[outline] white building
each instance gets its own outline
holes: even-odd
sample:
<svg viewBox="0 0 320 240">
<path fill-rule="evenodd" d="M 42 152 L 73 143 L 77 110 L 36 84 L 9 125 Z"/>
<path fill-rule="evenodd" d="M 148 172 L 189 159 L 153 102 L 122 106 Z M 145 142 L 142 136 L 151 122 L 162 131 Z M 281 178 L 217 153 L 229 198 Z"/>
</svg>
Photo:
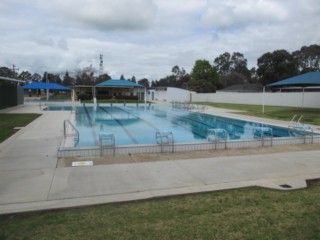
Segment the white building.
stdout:
<svg viewBox="0 0 320 240">
<path fill-rule="evenodd" d="M 192 93 L 196 93 L 191 91 L 183 89 L 171 87 L 155 87 L 157 88 L 148 90 L 147 99 L 149 101 L 154 101 L 169 102 L 176 101 L 191 102 L 192 100 Z"/>
</svg>

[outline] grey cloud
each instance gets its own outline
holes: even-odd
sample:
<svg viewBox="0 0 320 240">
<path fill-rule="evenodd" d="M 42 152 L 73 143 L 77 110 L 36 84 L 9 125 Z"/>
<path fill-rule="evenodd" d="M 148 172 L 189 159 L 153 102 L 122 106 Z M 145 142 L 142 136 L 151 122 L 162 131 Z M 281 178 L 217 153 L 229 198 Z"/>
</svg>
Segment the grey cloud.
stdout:
<svg viewBox="0 0 320 240">
<path fill-rule="evenodd" d="M 67 1 L 63 0 L 52 1 L 52 8 L 59 14 L 70 22 L 67 24 L 73 23 L 93 29 L 96 29 L 104 31 L 145 29 L 149 27 L 153 20 L 155 13 L 155 7 L 151 0 L 119 0 L 115 1 L 105 0 L 93 0 L 89 1 L 85 0 L 71 0 Z"/>
<path fill-rule="evenodd" d="M 213 27 L 219 29 L 226 29 L 235 26 L 239 27 L 248 25 L 249 24 L 254 24 L 268 22 L 281 22 L 286 18 L 287 14 L 286 8 L 279 1 L 267 0 L 258 0 L 260 1 L 252 0 L 245 0 L 240 2 L 236 0 L 228 0 L 230 1 L 212 2 L 206 9 L 201 17 L 201 20 L 204 25 L 208 27 Z"/>
</svg>

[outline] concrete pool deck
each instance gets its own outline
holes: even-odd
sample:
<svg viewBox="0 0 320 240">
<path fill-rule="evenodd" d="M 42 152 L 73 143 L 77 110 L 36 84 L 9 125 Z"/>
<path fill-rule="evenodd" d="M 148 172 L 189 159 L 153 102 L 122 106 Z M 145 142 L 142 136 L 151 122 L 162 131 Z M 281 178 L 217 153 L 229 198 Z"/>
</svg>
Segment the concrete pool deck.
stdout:
<svg viewBox="0 0 320 240">
<path fill-rule="evenodd" d="M 175 162 L 175 155 L 166 155 L 168 160 L 131 163 L 117 163 L 84 167 L 58 167 L 57 150 L 61 142 L 63 133 L 62 129 L 63 121 L 69 117 L 70 113 L 66 111 L 42 112 L 37 104 L 25 104 L 25 105 L 0 111 L 11 113 L 42 113 L 42 116 L 20 130 L 10 138 L 0 144 L 0 214 L 12 213 L 80 206 L 145 199 L 174 195 L 255 186 L 287 190 L 279 185 L 288 185 L 293 189 L 306 187 L 306 180 L 320 178 L 320 155 L 319 144 L 314 144 L 313 149 L 283 152 L 258 153 L 253 155 L 215 156 L 197 157 L 193 159 L 181 159 Z M 208 112 L 226 116 L 235 116 L 229 110 L 209 108 Z M 263 119 L 264 122 L 280 125 L 286 122 Z M 238 118 L 249 119 L 256 121 L 261 119 L 237 115 Z"/>
</svg>

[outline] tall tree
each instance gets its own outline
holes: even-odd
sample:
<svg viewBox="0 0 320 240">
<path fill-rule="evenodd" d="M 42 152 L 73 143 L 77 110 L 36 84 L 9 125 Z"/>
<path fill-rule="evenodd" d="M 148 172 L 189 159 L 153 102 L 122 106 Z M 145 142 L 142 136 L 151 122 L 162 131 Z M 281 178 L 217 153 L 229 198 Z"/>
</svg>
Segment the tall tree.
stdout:
<svg viewBox="0 0 320 240">
<path fill-rule="evenodd" d="M 14 73 L 12 70 L 12 69 L 5 67 L 0 67 L 0 76 L 4 77 L 13 78 L 15 74 Z"/>
<path fill-rule="evenodd" d="M 149 88 L 149 83 L 148 79 L 144 78 L 140 80 L 139 79 L 138 84 L 142 85 L 147 88 Z"/>
<path fill-rule="evenodd" d="M 131 82 L 136 83 L 136 79 L 134 75 L 133 77 L 132 75 Z"/>
<path fill-rule="evenodd" d="M 23 71 L 19 74 L 18 79 L 23 80 L 31 80 L 32 74 L 27 71 Z"/>
<path fill-rule="evenodd" d="M 216 68 L 210 65 L 209 61 L 205 60 L 197 60 L 194 66 L 190 75 L 191 79 L 188 83 L 188 85 L 189 89 L 200 93 L 206 93 L 215 92 L 216 90 L 219 79 L 218 74 Z"/>
<path fill-rule="evenodd" d="M 92 66 L 91 64 L 89 67 L 86 67 L 82 69 L 78 69 L 76 72 L 76 84 L 79 85 L 94 85 L 95 83 L 95 75 L 94 77 L 95 70 Z"/>
<path fill-rule="evenodd" d="M 292 53 L 293 56 L 296 61 L 299 72 L 302 73 L 313 71 L 320 71 L 320 45 L 311 45 L 309 46 L 304 46 L 299 50 Z"/>
<path fill-rule="evenodd" d="M 36 73 L 35 73 L 31 76 L 31 80 L 35 82 L 40 82 L 42 78 L 42 76 L 40 74 Z"/>
<path fill-rule="evenodd" d="M 125 78 L 123 74 L 120 76 L 120 80 L 125 80 Z"/>
<path fill-rule="evenodd" d="M 96 79 L 95 84 L 97 84 L 111 79 L 111 77 L 106 73 L 101 75 L 97 78 Z"/>
<path fill-rule="evenodd" d="M 178 66 L 174 66 L 172 69 L 172 74 L 173 78 L 171 78 L 172 83 L 172 87 L 183 88 L 185 89 L 188 88 L 188 84 L 187 84 L 190 79 L 190 75 L 186 74 L 186 72 L 184 68 L 179 69 L 181 68 Z"/>
<path fill-rule="evenodd" d="M 288 78 L 297 75 L 298 71 L 297 66 L 291 54 L 285 50 L 277 50 L 271 53 L 269 52 L 262 55 L 258 60 L 257 65 L 258 65 L 257 74 L 262 81 L 263 84 L 267 84 Z"/>
<path fill-rule="evenodd" d="M 72 77 L 70 75 L 68 71 L 67 70 L 63 78 L 63 84 L 66 86 L 73 86 L 75 83 L 75 79 Z"/>
<path fill-rule="evenodd" d="M 232 54 L 230 68 L 232 72 L 235 72 L 241 74 L 247 78 L 247 80 L 250 80 L 251 76 L 250 72 L 247 67 L 247 60 L 242 53 L 236 52 L 235 52 Z"/>
<path fill-rule="evenodd" d="M 56 83 L 61 84 L 62 81 L 59 75 L 57 74 L 53 74 L 46 72 L 45 72 L 42 79 L 42 82 L 47 82 L 47 81 L 51 83 Z"/>
<path fill-rule="evenodd" d="M 214 61 L 214 65 L 218 70 L 218 72 L 220 76 L 224 76 L 230 73 L 231 71 L 231 57 L 230 53 L 226 52 L 222 54 L 220 54 L 217 58 L 216 57 Z"/>
<path fill-rule="evenodd" d="M 214 61 L 214 65 L 218 70 L 218 72 L 221 78 L 220 78 L 222 86 L 220 87 L 226 87 L 234 84 L 238 84 L 242 83 L 249 82 L 251 78 L 251 76 L 250 72 L 247 67 L 247 60 L 242 53 L 238 52 L 233 52 L 232 55 L 230 53 L 226 52 L 218 56 Z"/>
</svg>

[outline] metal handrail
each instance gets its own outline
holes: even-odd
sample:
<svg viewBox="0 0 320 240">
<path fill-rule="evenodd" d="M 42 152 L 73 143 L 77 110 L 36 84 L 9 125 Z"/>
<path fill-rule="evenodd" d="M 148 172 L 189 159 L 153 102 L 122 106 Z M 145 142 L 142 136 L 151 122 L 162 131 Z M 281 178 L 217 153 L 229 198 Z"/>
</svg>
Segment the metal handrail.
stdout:
<svg viewBox="0 0 320 240">
<path fill-rule="evenodd" d="M 67 136 L 67 124 L 69 124 L 76 134 L 75 139 L 78 140 L 79 140 L 79 135 L 80 135 L 78 130 L 77 129 L 70 121 L 71 120 L 65 120 L 64 123 L 64 138 L 68 137 Z"/>
<path fill-rule="evenodd" d="M 260 137 L 262 141 L 262 146 L 264 146 L 265 141 L 267 137 L 266 137 L 265 133 L 269 133 L 271 135 L 269 136 L 271 143 L 271 147 L 273 144 L 273 132 L 272 128 L 268 127 L 256 127 L 253 129 L 254 133 L 255 135 L 255 133 L 260 134 Z"/>
<path fill-rule="evenodd" d="M 216 149 L 217 149 L 217 145 L 220 141 L 220 140 L 224 141 L 224 147 L 226 150 L 227 146 L 227 142 L 228 134 L 226 130 L 225 129 L 213 128 L 209 128 L 211 129 L 207 129 L 208 135 L 208 141 L 210 142 L 214 142 L 215 148 Z M 219 136 L 219 134 L 222 134 L 222 137 Z"/>
<path fill-rule="evenodd" d="M 167 148 L 164 146 L 171 146 L 172 148 L 172 152 L 174 152 L 174 137 L 172 132 L 170 131 L 157 131 L 156 134 L 156 140 L 157 144 L 159 144 L 161 148 L 161 152 L 163 152 L 164 148 Z"/>
</svg>

